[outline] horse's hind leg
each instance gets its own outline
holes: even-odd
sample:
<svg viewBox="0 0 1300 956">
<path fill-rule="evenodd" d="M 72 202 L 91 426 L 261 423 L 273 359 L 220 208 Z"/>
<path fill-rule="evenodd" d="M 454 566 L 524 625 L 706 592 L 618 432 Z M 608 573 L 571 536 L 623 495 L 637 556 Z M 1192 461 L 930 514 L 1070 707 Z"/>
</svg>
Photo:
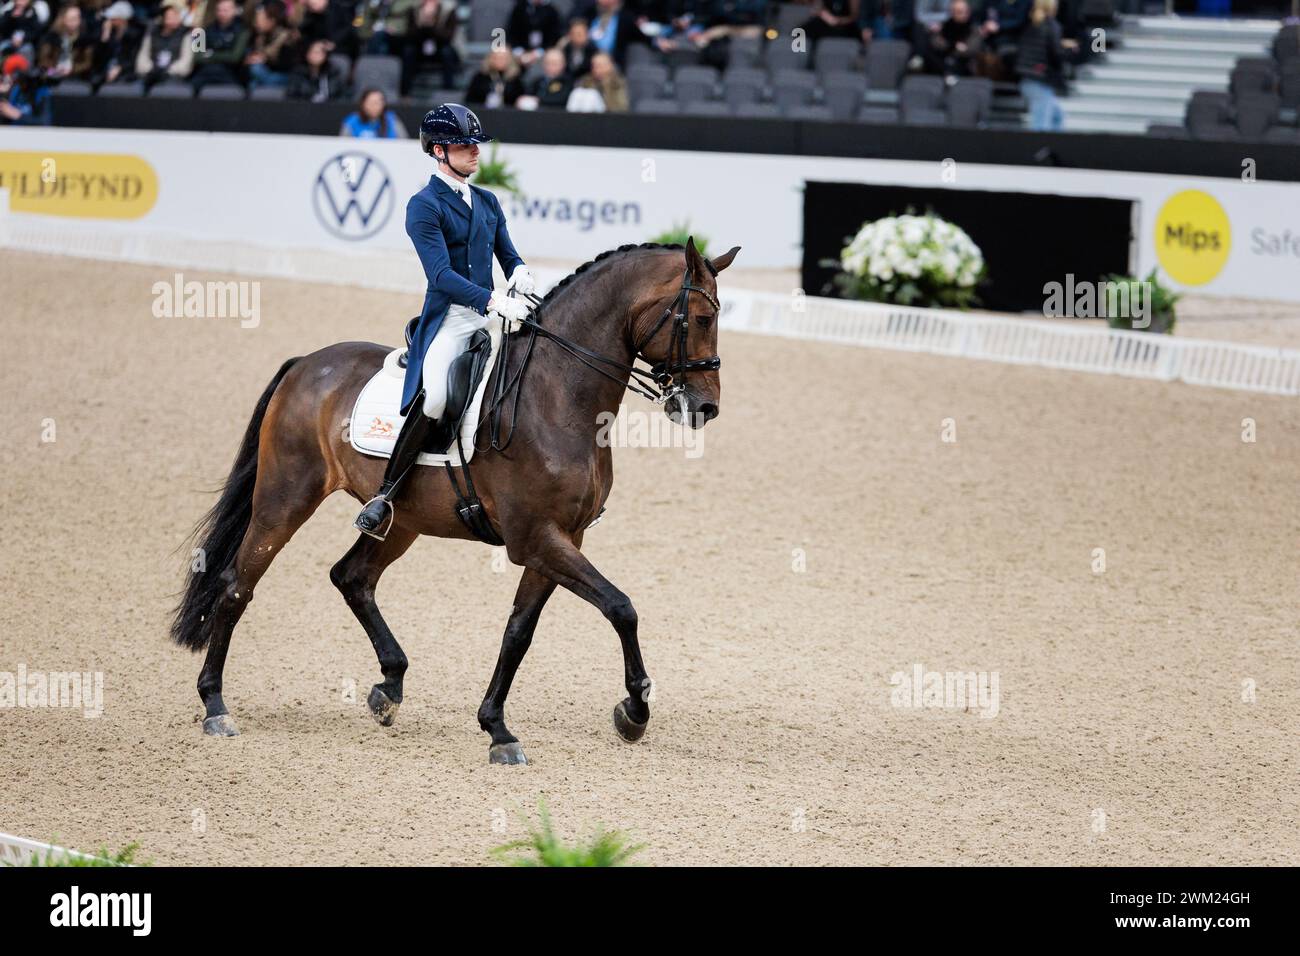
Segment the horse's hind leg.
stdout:
<svg viewBox="0 0 1300 956">
<path fill-rule="evenodd" d="M 408 664 L 407 659 L 376 605 L 374 597 L 376 584 L 386 568 L 403 555 L 417 537 L 416 533 L 394 526 L 383 542 L 363 534 L 345 556 L 331 568 L 330 577 L 369 636 L 378 658 L 384 680 L 372 688 L 367 701 L 371 713 L 382 726 L 390 726 L 394 721 L 403 695 L 403 680 Z"/>
<path fill-rule="evenodd" d="M 239 733 L 223 701 L 222 686 L 224 665 L 233 630 L 253 596 L 254 588 L 275 557 L 296 531 L 313 514 L 321 499 L 317 494 L 299 494 L 300 489 L 262 489 L 260 482 L 254 500 L 251 519 L 233 564 L 220 574 L 225 586 L 212 611 L 215 622 L 203 667 L 198 678 L 198 690 L 205 707 L 204 733 L 213 736 L 233 736 Z"/>
<path fill-rule="evenodd" d="M 539 617 L 556 584 L 535 570 L 525 569 L 515 595 L 512 612 L 504 634 L 500 653 L 490 684 L 478 713 L 478 720 L 483 730 L 491 735 L 490 763 L 514 764 L 527 763 L 522 747 L 505 726 L 504 705 L 516 672 L 529 647 Z"/>
</svg>

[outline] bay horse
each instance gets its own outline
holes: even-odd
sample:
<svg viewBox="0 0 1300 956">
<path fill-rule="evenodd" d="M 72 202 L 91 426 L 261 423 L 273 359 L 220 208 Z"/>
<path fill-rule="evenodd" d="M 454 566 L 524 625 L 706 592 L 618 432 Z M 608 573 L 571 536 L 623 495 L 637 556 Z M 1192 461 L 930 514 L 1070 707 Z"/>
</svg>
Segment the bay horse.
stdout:
<svg viewBox="0 0 1300 956">
<path fill-rule="evenodd" d="M 575 270 L 541 299 L 525 328 L 509 336 L 510 343 L 527 338 L 526 347 L 511 347 L 486 384 L 498 416 L 510 407 L 511 437 L 503 442 L 492 441 L 469 460 L 476 490 L 511 562 L 523 568 L 494 671 L 477 717 L 490 738 L 489 761 L 504 764 L 528 763 L 522 747 L 506 726 L 504 708 L 511 683 L 530 644 L 539 615 L 558 584 L 600 609 L 621 640 L 627 696 L 614 707 L 615 730 L 625 741 L 637 742 L 646 730 L 650 684 L 638 644 L 638 616 L 629 597 L 605 578 L 580 551 L 585 530 L 601 512 L 612 485 L 612 450 L 598 439 L 600 423 L 617 413 L 622 393 L 647 374 L 633 365 L 638 357 L 653 365 L 664 410 L 672 419 L 698 429 L 719 413 L 717 274 L 733 261 L 739 246 L 709 261 L 697 249 L 691 237 L 684 246 L 647 243 L 609 250 Z M 363 503 L 380 483 L 386 460 L 356 453 L 343 431 L 361 389 L 392 349 L 374 343 L 346 342 L 284 362 L 256 404 L 220 498 L 194 531 L 206 570 L 190 573 L 170 629 L 173 641 L 196 652 L 207 649 L 197 686 L 205 708 L 204 733 L 231 737 L 238 732 L 222 698 L 222 673 L 233 631 L 270 563 L 325 498 L 341 489 Z M 400 704 L 408 660 L 375 604 L 375 587 L 385 569 L 404 554 L 419 535 L 474 539 L 454 509 L 458 497 L 442 468 L 418 465 L 397 499 L 392 526 L 383 542 L 362 534 L 329 575 L 373 643 L 383 679 L 371 691 L 366 704 L 379 724 L 392 725 Z"/>
</svg>

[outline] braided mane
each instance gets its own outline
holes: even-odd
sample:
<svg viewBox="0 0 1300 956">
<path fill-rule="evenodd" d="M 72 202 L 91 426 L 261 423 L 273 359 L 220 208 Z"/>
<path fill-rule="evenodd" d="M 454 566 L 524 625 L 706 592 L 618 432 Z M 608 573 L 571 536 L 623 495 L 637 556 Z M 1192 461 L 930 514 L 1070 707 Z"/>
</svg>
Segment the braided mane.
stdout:
<svg viewBox="0 0 1300 956">
<path fill-rule="evenodd" d="M 561 280 L 548 291 L 536 308 L 535 317 L 539 318 L 547 304 L 562 290 L 568 286 L 578 277 L 599 263 L 612 257 L 640 250 L 653 249 L 684 250 L 685 246 L 679 243 L 668 244 L 651 242 L 637 244 L 626 244 L 599 254 L 594 258 L 577 267 L 573 272 Z"/>
</svg>

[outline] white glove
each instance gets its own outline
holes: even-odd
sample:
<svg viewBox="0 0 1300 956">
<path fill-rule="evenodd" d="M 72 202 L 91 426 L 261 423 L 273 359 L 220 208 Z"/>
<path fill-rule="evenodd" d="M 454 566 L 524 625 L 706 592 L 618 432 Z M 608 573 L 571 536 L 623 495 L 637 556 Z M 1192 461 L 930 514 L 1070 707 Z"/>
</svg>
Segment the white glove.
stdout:
<svg viewBox="0 0 1300 956">
<path fill-rule="evenodd" d="M 488 305 L 489 315 L 494 313 L 507 321 L 506 331 L 510 333 L 516 332 L 520 329 L 522 320 L 529 316 L 529 308 L 525 303 L 519 300 L 503 296 L 498 296 L 495 292 L 491 295 Z"/>
<path fill-rule="evenodd" d="M 521 264 L 513 271 L 508 283 L 508 289 L 512 288 L 522 294 L 528 294 L 534 292 L 536 287 L 535 278 L 527 266 Z"/>
</svg>

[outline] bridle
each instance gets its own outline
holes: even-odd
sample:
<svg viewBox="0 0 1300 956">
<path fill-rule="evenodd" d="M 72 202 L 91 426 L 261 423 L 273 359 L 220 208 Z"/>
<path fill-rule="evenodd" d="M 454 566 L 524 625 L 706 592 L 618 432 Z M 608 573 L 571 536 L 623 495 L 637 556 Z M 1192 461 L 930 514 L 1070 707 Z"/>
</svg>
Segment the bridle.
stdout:
<svg viewBox="0 0 1300 956">
<path fill-rule="evenodd" d="M 690 312 L 690 293 L 697 292 L 704 296 L 718 314 L 722 310 L 718 301 L 706 288 L 690 283 L 689 263 L 684 272 L 680 288 L 649 333 L 633 346 L 633 362 L 640 358 L 649 363 L 643 351 L 671 319 L 672 328 L 668 351 L 662 361 L 653 364 L 648 370 L 601 355 L 541 325 L 530 316 L 519 323 L 530 331 L 524 356 L 516 375 L 506 383 L 504 374 L 509 366 L 509 335 L 502 336 L 500 368 L 493 397 L 479 422 L 491 417 L 490 448 L 505 451 L 513 435 L 518 412 L 518 400 L 511 415 L 510 431 L 504 442 L 500 442 L 500 417 L 503 403 L 511 391 L 517 391 L 539 335 L 548 338 L 588 367 L 656 404 L 662 404 L 685 391 L 688 372 L 718 371 L 722 362 L 719 356 L 690 360 L 687 352 Z M 542 300 L 534 294 L 522 294 L 535 310 Z M 718 272 L 706 258 L 705 265 L 714 277 Z M 602 366 L 617 370 L 627 377 L 627 381 Z M 508 294 L 515 295 L 513 288 Z"/>
</svg>

